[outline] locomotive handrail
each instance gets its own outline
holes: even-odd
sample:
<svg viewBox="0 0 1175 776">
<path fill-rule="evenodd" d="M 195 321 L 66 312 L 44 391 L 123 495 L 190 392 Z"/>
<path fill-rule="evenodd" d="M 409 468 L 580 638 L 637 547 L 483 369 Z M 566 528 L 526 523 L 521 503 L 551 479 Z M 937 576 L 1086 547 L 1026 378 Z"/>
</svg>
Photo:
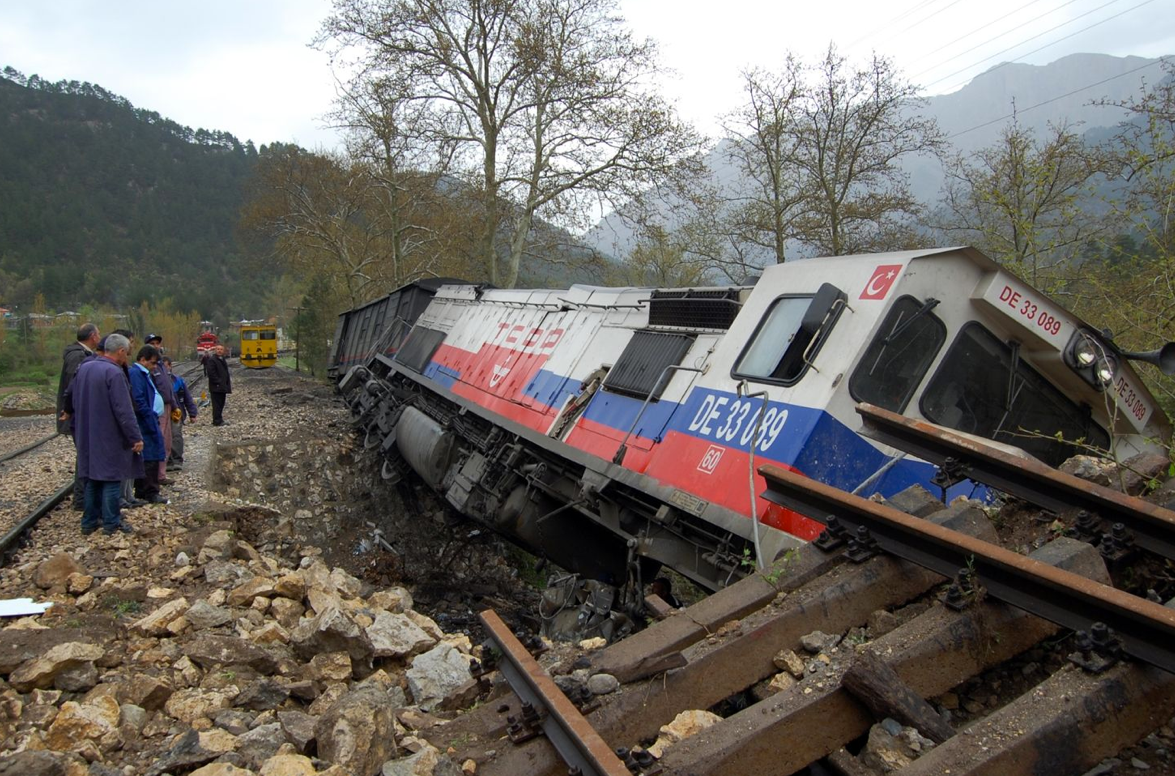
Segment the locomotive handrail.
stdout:
<svg viewBox="0 0 1175 776">
<path fill-rule="evenodd" d="M 651 299 L 638 300 L 636 304 L 599 304 L 584 302 L 576 302 L 559 297 L 559 301 L 567 305 L 571 305 L 577 308 L 582 307 L 604 309 L 604 310 L 619 309 L 641 309 L 647 306 Z"/>
<path fill-rule="evenodd" d="M 674 371 L 686 371 L 698 373 L 704 373 L 705 367 L 700 368 L 677 365 L 668 365 L 662 371 L 652 389 L 646 397 L 637 415 L 613 457 L 612 461 L 616 464 L 622 464 L 627 450 L 627 443 L 638 424 L 652 398 L 661 388 L 667 373 Z"/>
</svg>

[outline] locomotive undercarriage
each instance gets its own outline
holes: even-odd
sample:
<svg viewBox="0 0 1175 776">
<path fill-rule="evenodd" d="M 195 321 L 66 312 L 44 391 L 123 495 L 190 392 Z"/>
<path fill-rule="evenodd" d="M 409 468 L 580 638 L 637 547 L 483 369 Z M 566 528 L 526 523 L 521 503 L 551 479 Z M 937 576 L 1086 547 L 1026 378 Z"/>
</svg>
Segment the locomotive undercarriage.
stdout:
<svg viewBox="0 0 1175 776">
<path fill-rule="evenodd" d="M 625 600 L 639 607 L 644 583 L 650 582 L 661 566 L 667 566 L 709 589 L 718 589 L 752 571 L 753 547 L 748 539 L 722 527 L 722 522 L 749 524 L 745 517 L 574 449 L 559 441 L 498 417 L 382 356 L 351 370 L 340 384 L 367 447 L 382 449 L 384 478 L 393 480 L 412 470 L 462 514 L 485 525 L 537 555 L 575 573 L 622 588 Z"/>
</svg>

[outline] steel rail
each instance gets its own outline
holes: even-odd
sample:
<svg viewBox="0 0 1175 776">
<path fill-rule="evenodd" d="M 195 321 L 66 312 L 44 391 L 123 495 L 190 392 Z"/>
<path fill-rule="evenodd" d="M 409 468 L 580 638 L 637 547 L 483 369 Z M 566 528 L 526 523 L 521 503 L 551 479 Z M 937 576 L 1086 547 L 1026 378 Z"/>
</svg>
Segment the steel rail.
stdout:
<svg viewBox="0 0 1175 776">
<path fill-rule="evenodd" d="M 41 439 L 16 450 L 0 455 L 0 463 L 8 461 L 33 450 L 60 435 L 58 431 Z"/>
<path fill-rule="evenodd" d="M 955 467 L 967 477 L 1013 495 L 1055 513 L 1070 509 L 1080 509 L 1099 516 L 1109 523 L 1122 523 L 1132 534 L 1138 546 L 1175 561 L 1175 512 L 1115 490 L 1061 472 L 1033 458 L 1014 455 L 972 438 L 962 436 L 929 423 L 912 419 L 869 404 L 859 404 L 856 410 L 864 420 L 866 432 L 872 438 L 915 455 L 939 466 Z"/>
<path fill-rule="evenodd" d="M 34 525 L 69 495 L 73 492 L 74 483 L 71 478 L 55 493 L 43 502 L 32 512 L 0 539 L 0 558 L 4 557 L 26 531 Z"/>
<path fill-rule="evenodd" d="M 485 610 L 478 615 L 492 642 L 503 652 L 498 667 L 522 702 L 531 705 L 540 717 L 539 723 L 544 733 L 569 767 L 586 776 L 631 776 L 629 770 L 517 639 L 493 610 Z"/>
<path fill-rule="evenodd" d="M 1106 623 L 1121 640 L 1124 652 L 1175 674 L 1175 611 L 1141 598 L 920 519 L 875 502 L 866 500 L 774 465 L 765 465 L 758 470 L 768 483 L 762 497 L 824 523 L 833 515 L 851 537 L 868 538 L 879 549 L 949 577 L 966 568 L 975 576 L 988 595 L 1070 629 L 1088 631 L 1094 623 Z M 860 529 L 867 530 L 867 537 L 860 535 Z"/>
</svg>

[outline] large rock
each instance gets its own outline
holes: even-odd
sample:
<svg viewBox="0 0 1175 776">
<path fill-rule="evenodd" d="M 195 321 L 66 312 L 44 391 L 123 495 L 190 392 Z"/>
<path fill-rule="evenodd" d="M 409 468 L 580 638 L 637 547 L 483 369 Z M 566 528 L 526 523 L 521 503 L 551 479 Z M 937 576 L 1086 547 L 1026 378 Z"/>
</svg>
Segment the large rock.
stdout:
<svg viewBox="0 0 1175 776">
<path fill-rule="evenodd" d="M 62 671 L 54 678 L 54 688 L 68 692 L 86 692 L 97 685 L 99 677 L 99 671 L 93 662 L 87 662 Z"/>
<path fill-rule="evenodd" d="M 374 592 L 367 599 L 368 606 L 374 609 L 381 609 L 393 613 L 402 614 L 413 608 L 414 603 L 411 594 L 407 589 L 400 587 L 394 587 Z"/>
<path fill-rule="evenodd" d="M 0 776 L 66 776 L 70 772 L 68 758 L 58 752 L 26 750 L 0 758 Z"/>
<path fill-rule="evenodd" d="M 388 694 L 372 682 L 355 687 L 336 701 L 322 716 L 315 729 L 318 757 L 341 766 L 358 776 L 371 776 L 378 773 L 383 763 L 396 753 L 394 707 Z"/>
<path fill-rule="evenodd" d="M 255 575 L 246 568 L 238 564 L 227 561 L 211 561 L 204 568 L 205 579 L 209 584 L 220 587 L 235 586 L 246 580 L 250 579 Z"/>
<path fill-rule="evenodd" d="M 139 706 L 149 711 L 161 709 L 173 692 L 173 688 L 167 680 L 158 677 L 147 675 L 139 675 L 123 686 L 120 692 L 123 701 Z"/>
<path fill-rule="evenodd" d="M 201 746 L 199 733 L 194 730 L 189 730 L 173 740 L 171 747 L 161 758 L 157 758 L 150 769 L 145 772 L 145 776 L 156 776 L 169 772 L 176 772 L 206 763 L 217 758 L 221 753 L 206 750 Z"/>
<path fill-rule="evenodd" d="M 214 561 L 223 561 L 231 558 L 237 542 L 229 530 L 220 530 L 211 534 L 205 541 L 200 550 L 197 560 L 201 565 Z"/>
<path fill-rule="evenodd" d="M 232 620 L 232 612 L 222 607 L 215 606 L 204 599 L 199 599 L 187 611 L 184 616 L 190 626 L 197 631 L 226 624 Z"/>
<path fill-rule="evenodd" d="M 346 652 L 336 652 L 316 655 L 303 669 L 303 678 L 314 681 L 339 682 L 349 680 L 352 676 L 353 667 L 351 659 Z"/>
<path fill-rule="evenodd" d="M 302 711 L 291 710 L 277 712 L 277 718 L 288 741 L 293 744 L 298 751 L 305 754 L 310 751 L 310 745 L 315 739 L 315 727 L 319 719 Z"/>
<path fill-rule="evenodd" d="M 122 743 L 118 729 L 120 714 L 120 707 L 116 700 L 109 696 L 102 696 L 85 705 L 70 701 L 63 703 L 44 738 L 47 748 L 62 752 L 75 751 L 78 744 L 84 740 L 94 741 L 102 752 L 110 752 Z"/>
<path fill-rule="evenodd" d="M 270 613 L 277 622 L 288 630 L 296 627 L 302 615 L 305 611 L 305 607 L 298 601 L 282 597 L 278 597 L 271 600 Z"/>
<path fill-rule="evenodd" d="M 200 634 L 186 645 L 184 651 L 191 660 L 206 670 L 217 665 L 245 665 L 262 674 L 272 674 L 277 670 L 278 664 L 277 658 L 264 648 L 239 638 L 209 634 Z"/>
<path fill-rule="evenodd" d="M 278 708 L 289 696 L 289 691 L 284 684 L 271 678 L 266 678 L 251 683 L 245 686 L 234 702 L 237 707 L 255 710 L 268 710 Z"/>
<path fill-rule="evenodd" d="M 299 572 L 294 572 L 278 578 L 274 584 L 274 593 L 278 596 L 295 601 L 300 601 L 306 594 L 307 586 L 303 575 Z"/>
<path fill-rule="evenodd" d="M 69 642 L 55 646 L 42 656 L 25 662 L 9 675 L 9 682 L 18 692 L 27 692 L 36 688 L 44 689 L 53 685 L 55 679 L 62 673 L 102 658 L 105 654 L 105 649 L 97 645 L 79 642 Z"/>
<path fill-rule="evenodd" d="M 659 759 L 667 748 L 719 722 L 721 718 L 711 712 L 703 710 L 688 710 L 680 713 L 668 724 L 661 727 L 656 742 L 647 750 Z"/>
<path fill-rule="evenodd" d="M 64 587 L 72 574 L 85 574 L 84 570 L 73 557 L 66 553 L 58 553 L 39 564 L 33 574 L 33 583 L 43 589 L 49 589 L 55 587 Z"/>
<path fill-rule="evenodd" d="M 420 751 L 408 757 L 385 763 L 381 771 L 381 776 L 463 776 L 462 770 L 446 756 L 442 754 L 435 748 L 426 744 Z"/>
<path fill-rule="evenodd" d="M 416 705 L 426 711 L 431 711 L 462 690 L 472 679 L 468 658 L 450 645 L 442 642 L 429 651 L 415 657 L 411 666 L 406 673 L 409 689 Z"/>
<path fill-rule="evenodd" d="M 254 772 L 250 770 L 225 762 L 214 762 L 204 766 L 190 773 L 189 776 L 254 776 Z"/>
<path fill-rule="evenodd" d="M 169 633 L 168 628 L 172 623 L 184 615 L 190 607 L 189 601 L 182 597 L 163 605 L 134 623 L 130 626 L 130 630 L 134 633 L 145 636 L 163 636 Z"/>
<path fill-rule="evenodd" d="M 309 659 L 318 653 L 346 651 L 352 659 L 365 662 L 371 659 L 373 652 L 372 642 L 362 628 L 348 615 L 336 608 L 330 607 L 311 618 L 301 621 L 290 635 L 291 642 L 298 655 L 304 659 Z"/>
<path fill-rule="evenodd" d="M 268 598 L 274 595 L 275 587 L 273 580 L 262 577 L 254 577 L 233 589 L 228 593 L 227 602 L 230 606 L 250 606 L 255 598 L 260 597 Z"/>
<path fill-rule="evenodd" d="M 260 776 L 315 776 L 316 770 L 310 758 L 300 754 L 279 754 L 268 759 L 261 767 Z"/>
<path fill-rule="evenodd" d="M 279 748 L 287 742 L 280 724 L 276 722 L 261 725 L 238 737 L 238 747 L 237 751 L 251 767 L 257 768 L 267 760 L 277 754 Z"/>
<path fill-rule="evenodd" d="M 345 598 L 355 598 L 359 596 L 362 589 L 362 582 L 358 579 L 340 568 L 333 568 L 330 573 L 330 579 L 335 589 L 335 591 Z"/>
<path fill-rule="evenodd" d="M 165 712 L 170 716 L 184 722 L 191 723 L 198 719 L 212 716 L 218 711 L 229 707 L 237 692 L 221 691 L 208 691 L 192 688 L 177 691 L 170 696 L 164 707 Z"/>
<path fill-rule="evenodd" d="M 419 627 L 407 616 L 386 611 L 378 611 L 372 624 L 365 630 L 372 643 L 375 657 L 403 658 L 427 650 L 435 644 L 436 640 Z"/>
</svg>

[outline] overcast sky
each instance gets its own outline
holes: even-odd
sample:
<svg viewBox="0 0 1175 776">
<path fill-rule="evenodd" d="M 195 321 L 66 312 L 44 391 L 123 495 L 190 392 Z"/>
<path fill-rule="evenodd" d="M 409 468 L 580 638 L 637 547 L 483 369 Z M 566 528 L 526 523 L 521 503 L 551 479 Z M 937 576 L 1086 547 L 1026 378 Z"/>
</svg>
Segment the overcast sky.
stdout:
<svg viewBox="0 0 1175 776">
<path fill-rule="evenodd" d="M 1077 51 L 1152 57 L 1175 53 L 1175 0 L 831 0 L 824 2 L 762 0 L 621 0 L 623 11 L 636 33 L 657 40 L 664 64 L 676 73 L 663 87 L 685 116 L 710 135 L 717 132 L 716 117 L 738 103 L 738 70 L 751 65 L 776 67 L 787 50 L 811 59 L 833 42 L 849 57 L 866 57 L 874 50 L 894 58 L 905 74 L 932 94 L 955 90 L 974 75 L 1009 59 L 1041 65 Z M 225 131 L 254 142 L 293 141 L 311 148 L 337 146 L 337 135 L 323 124 L 335 93 L 328 56 L 307 46 L 331 7 L 329 0 L 209 0 L 198 3 L 131 0 L 49 0 L 42 2 L 0 1 L 0 64 L 53 81 L 62 79 L 92 82 L 185 125 Z"/>
</svg>

